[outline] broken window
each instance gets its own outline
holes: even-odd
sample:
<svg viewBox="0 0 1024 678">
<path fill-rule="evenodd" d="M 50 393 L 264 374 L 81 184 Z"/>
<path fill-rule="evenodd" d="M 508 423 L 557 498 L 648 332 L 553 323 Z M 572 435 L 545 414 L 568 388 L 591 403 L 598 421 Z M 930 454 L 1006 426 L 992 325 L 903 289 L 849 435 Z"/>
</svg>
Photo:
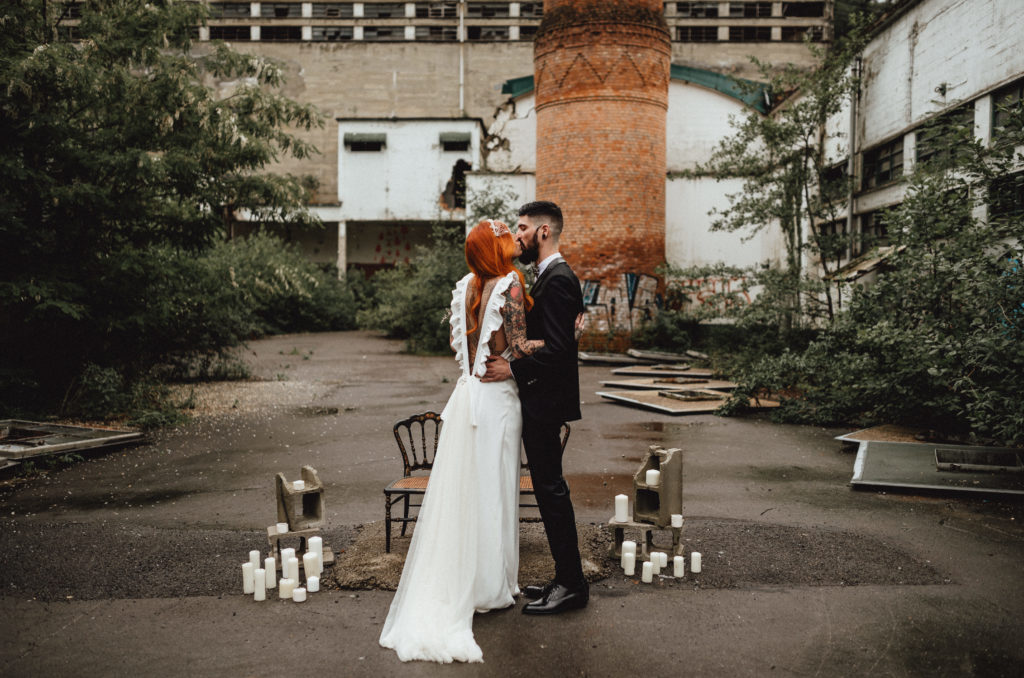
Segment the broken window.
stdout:
<svg viewBox="0 0 1024 678">
<path fill-rule="evenodd" d="M 693 18 L 717 18 L 719 15 L 719 2 L 714 2 L 703 1 L 701 2 L 676 2 L 676 11 L 678 16 Z"/>
<path fill-rule="evenodd" d="M 264 18 L 280 18 L 301 17 L 301 3 L 260 3 L 260 16 Z"/>
<path fill-rule="evenodd" d="M 993 113 L 992 118 L 992 138 L 994 143 L 999 144 L 1009 137 L 1006 129 L 1012 118 L 1012 112 L 1024 104 L 1024 78 L 993 93 L 992 98 Z"/>
<path fill-rule="evenodd" d="M 312 3 L 312 18 L 349 18 L 353 17 L 353 3 Z"/>
<path fill-rule="evenodd" d="M 451 177 L 447 184 L 441 197 L 441 203 L 444 208 L 449 210 L 465 208 L 466 183 L 465 178 L 466 172 L 472 169 L 472 165 L 465 160 L 459 159 L 454 165 Z"/>
<path fill-rule="evenodd" d="M 458 38 L 457 26 L 415 26 L 415 36 L 417 40 L 452 41 L 456 41 Z"/>
<path fill-rule="evenodd" d="M 819 26 L 805 27 L 807 26 L 795 27 L 784 27 L 781 28 L 781 40 L 785 42 L 802 42 L 807 34 L 810 34 L 810 41 L 820 42 L 823 38 L 823 27 Z"/>
<path fill-rule="evenodd" d="M 680 42 L 716 42 L 718 39 L 718 26 L 676 26 L 676 40 Z"/>
<path fill-rule="evenodd" d="M 369 18 L 401 18 L 405 16 L 405 3 L 364 3 L 363 16 Z"/>
<path fill-rule="evenodd" d="M 863 165 L 862 190 L 884 185 L 892 182 L 901 178 L 903 173 L 903 136 L 864 152 Z"/>
<path fill-rule="evenodd" d="M 538 30 L 538 26 L 528 26 L 524 25 L 520 26 L 519 35 L 519 39 L 522 41 L 529 41 L 533 40 L 536 35 Z"/>
<path fill-rule="evenodd" d="M 520 17 L 531 18 L 539 18 L 543 16 L 543 2 L 527 2 L 525 3 L 520 3 Z"/>
<path fill-rule="evenodd" d="M 300 26 L 262 26 L 260 29 L 260 41 L 276 42 L 299 41 L 302 39 L 302 30 Z"/>
<path fill-rule="evenodd" d="M 856 254 L 861 254 L 875 247 L 888 246 L 890 242 L 888 225 L 882 211 L 873 211 L 860 216 L 860 238 L 856 244 L 857 248 Z"/>
<path fill-rule="evenodd" d="M 249 26 L 210 26 L 210 40 L 243 41 L 247 41 L 251 40 L 251 32 Z"/>
<path fill-rule="evenodd" d="M 351 152 L 378 152 L 383 150 L 386 146 L 386 134 L 380 133 L 345 133 L 343 137 L 343 142 L 346 149 Z"/>
<path fill-rule="evenodd" d="M 350 26 L 313 26 L 311 39 L 318 42 L 323 41 L 329 42 L 336 41 L 348 41 L 353 39 L 353 28 Z"/>
<path fill-rule="evenodd" d="M 384 41 L 389 40 L 404 39 L 404 27 L 398 26 L 366 26 L 363 30 L 363 39 L 367 41 Z"/>
<path fill-rule="evenodd" d="M 737 42 L 762 42 L 771 40 L 771 27 L 767 26 L 733 26 L 729 28 L 729 40 Z"/>
<path fill-rule="evenodd" d="M 473 18 L 502 18 L 510 16 L 509 2 L 468 2 L 466 8 L 466 16 Z"/>
<path fill-rule="evenodd" d="M 989 219 L 1019 219 L 1024 218 L 1024 171 L 1000 177 L 993 181 L 989 189 Z"/>
<path fill-rule="evenodd" d="M 508 40 L 509 36 L 509 26 L 467 26 L 467 40 L 474 41 L 489 41 Z"/>
<path fill-rule="evenodd" d="M 730 2 L 729 7 L 729 16 L 732 18 L 746 18 L 771 17 L 772 2 Z"/>
<path fill-rule="evenodd" d="M 784 2 L 782 5 L 782 15 L 785 17 L 798 17 L 819 18 L 824 17 L 825 11 L 824 2 Z"/>
<path fill-rule="evenodd" d="M 448 132 L 440 134 L 439 141 L 443 151 L 450 152 L 464 152 L 470 150 L 471 140 L 471 133 Z"/>
<path fill-rule="evenodd" d="M 918 129 L 916 133 L 916 159 L 919 164 L 942 164 L 955 160 L 954 151 L 958 147 L 956 140 L 973 137 L 974 109 L 972 104 L 958 107 L 935 118 Z"/>
<path fill-rule="evenodd" d="M 251 16 L 251 7 L 250 3 L 211 3 L 210 6 L 211 17 L 216 18 L 247 18 Z"/>
<path fill-rule="evenodd" d="M 72 19 L 80 19 L 82 15 L 81 10 L 81 3 L 72 1 L 74 2 L 64 5 L 64 9 L 61 18 Z"/>
<path fill-rule="evenodd" d="M 436 19 L 445 18 L 457 18 L 457 3 L 453 1 L 445 2 L 417 2 L 415 6 L 416 17 L 421 18 L 432 18 Z"/>
</svg>

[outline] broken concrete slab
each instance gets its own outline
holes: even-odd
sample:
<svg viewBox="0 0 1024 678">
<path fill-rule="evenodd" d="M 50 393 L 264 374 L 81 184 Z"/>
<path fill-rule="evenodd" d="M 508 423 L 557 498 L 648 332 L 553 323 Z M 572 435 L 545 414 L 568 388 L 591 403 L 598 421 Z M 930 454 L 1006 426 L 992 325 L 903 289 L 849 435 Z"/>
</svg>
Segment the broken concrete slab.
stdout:
<svg viewBox="0 0 1024 678">
<path fill-rule="evenodd" d="M 665 377 L 683 377 L 706 378 L 714 376 L 714 370 L 702 368 L 693 368 L 686 364 L 658 364 L 654 365 L 640 365 L 613 369 L 612 374 L 623 376 L 656 378 Z"/>
<path fill-rule="evenodd" d="M 694 389 L 729 390 L 735 389 L 739 385 L 728 380 L 714 379 L 703 377 L 657 377 L 655 378 L 646 378 L 611 380 L 601 382 L 602 386 L 618 389 L 635 390 L 690 390 Z"/>
<path fill-rule="evenodd" d="M 723 404 L 728 396 L 724 393 L 708 390 L 676 391 L 599 391 L 595 393 L 601 397 L 621 403 L 672 415 L 679 415 L 711 413 Z M 749 406 L 756 409 L 778 407 L 779 403 L 775 401 L 752 399 Z M 688 396 L 694 399 L 681 399 Z"/>
<path fill-rule="evenodd" d="M 23 460 L 53 454 L 62 454 L 138 442 L 142 440 L 143 434 L 138 432 L 73 425 L 50 424 L 23 420 L 7 419 L 0 421 L 0 459 L 13 460 Z"/>
<path fill-rule="evenodd" d="M 914 442 L 860 441 L 850 485 L 858 489 L 890 489 L 952 492 L 959 493 L 989 493 L 999 495 L 1024 495 L 1024 451 L 1018 449 Z"/>
<path fill-rule="evenodd" d="M 580 351 L 578 354 L 578 359 L 580 363 L 594 365 L 627 365 L 650 364 L 655 361 L 638 358 L 628 354 L 622 353 L 596 352 L 588 352 Z"/>
</svg>

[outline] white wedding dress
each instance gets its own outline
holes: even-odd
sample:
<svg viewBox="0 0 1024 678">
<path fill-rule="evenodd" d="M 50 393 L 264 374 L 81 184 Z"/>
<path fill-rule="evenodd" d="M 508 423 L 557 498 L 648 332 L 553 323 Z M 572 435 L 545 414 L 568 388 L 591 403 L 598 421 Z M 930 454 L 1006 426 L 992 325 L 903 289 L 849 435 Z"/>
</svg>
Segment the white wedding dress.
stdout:
<svg viewBox="0 0 1024 678">
<path fill-rule="evenodd" d="M 518 590 L 518 517 L 519 457 L 522 422 L 518 391 L 514 380 L 484 383 L 476 377 L 484 374 L 489 339 L 502 325 L 503 294 L 517 277 L 513 271 L 498 281 L 485 305 L 474 363 L 471 367 L 466 336 L 466 292 L 473 277 L 471 273 L 458 282 L 453 292 L 451 321 L 453 344 L 462 373 L 442 414 L 443 424 L 429 482 L 415 526 L 402 575 L 379 640 L 382 646 L 394 649 L 402 661 L 416 660 L 482 662 L 482 652 L 474 639 L 472 629 L 473 613 L 513 606 Z M 510 349 L 502 355 L 510 359 Z"/>
</svg>

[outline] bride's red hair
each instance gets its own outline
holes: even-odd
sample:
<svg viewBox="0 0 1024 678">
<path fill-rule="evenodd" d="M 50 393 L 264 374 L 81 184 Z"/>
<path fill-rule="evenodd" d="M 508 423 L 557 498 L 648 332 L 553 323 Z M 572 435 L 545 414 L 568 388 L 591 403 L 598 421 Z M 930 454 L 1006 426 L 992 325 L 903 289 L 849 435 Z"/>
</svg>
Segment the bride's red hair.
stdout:
<svg viewBox="0 0 1024 678">
<path fill-rule="evenodd" d="M 473 282 L 477 291 L 475 301 L 467 313 L 467 320 L 473 323 L 472 328 L 467 328 L 467 335 L 476 331 L 476 319 L 481 301 L 485 280 L 506 275 L 514 270 L 524 292 L 524 300 L 526 311 L 533 307 L 533 299 L 525 293 L 525 283 L 522 273 L 512 265 L 516 247 L 513 236 L 504 223 L 498 221 L 482 220 L 467 235 L 465 246 L 465 254 L 467 265 L 475 277 Z M 499 236 L 495 234 L 496 227 L 502 232 Z"/>
</svg>

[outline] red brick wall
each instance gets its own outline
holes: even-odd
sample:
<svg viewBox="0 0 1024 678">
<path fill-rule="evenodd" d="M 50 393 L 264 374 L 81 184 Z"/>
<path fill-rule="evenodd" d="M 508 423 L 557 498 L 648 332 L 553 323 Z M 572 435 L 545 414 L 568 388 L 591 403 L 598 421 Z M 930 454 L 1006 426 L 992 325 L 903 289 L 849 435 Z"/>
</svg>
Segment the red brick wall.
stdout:
<svg viewBox="0 0 1024 678">
<path fill-rule="evenodd" d="M 671 47 L 661 2 L 654 0 L 546 0 L 544 18 L 536 39 L 534 57 L 537 117 L 537 199 L 552 200 L 561 206 L 566 221 L 560 248 L 582 279 L 613 280 L 628 272 L 651 273 L 664 260 L 666 143 L 666 116 Z"/>
</svg>

